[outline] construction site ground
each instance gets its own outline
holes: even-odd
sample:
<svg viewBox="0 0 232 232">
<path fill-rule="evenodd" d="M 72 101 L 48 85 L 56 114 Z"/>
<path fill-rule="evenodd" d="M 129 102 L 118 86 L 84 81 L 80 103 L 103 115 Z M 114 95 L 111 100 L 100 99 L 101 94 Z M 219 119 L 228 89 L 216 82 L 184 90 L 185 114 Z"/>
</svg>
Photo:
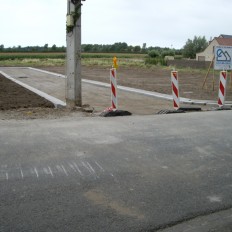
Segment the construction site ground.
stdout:
<svg viewBox="0 0 232 232">
<path fill-rule="evenodd" d="M 89 115 L 93 116 L 97 115 L 105 109 L 110 106 L 110 89 L 105 87 L 93 85 L 89 83 L 82 83 L 82 93 L 83 109 L 77 108 L 54 109 L 53 105 L 49 102 L 28 90 L 5 78 L 3 74 L 0 77 L 0 119 L 7 119 L 14 118 L 19 119 L 42 118 L 54 118 L 66 116 L 76 116 Z M 152 68 L 126 67 L 120 67 L 117 71 L 117 81 L 119 86 L 124 86 L 171 95 L 170 67 L 165 69 L 160 67 Z M 8 67 L 0 67 L 0 71 L 14 78 L 19 81 L 35 88 L 61 100 L 65 102 L 65 78 L 60 78 L 56 76 L 36 70 L 26 68 Z M 219 76 L 216 72 L 213 91 L 213 79 L 212 74 L 208 77 L 204 89 L 202 87 L 206 73 L 193 70 L 183 70 L 179 72 L 179 78 L 180 96 L 186 98 L 204 100 L 217 101 L 219 80 Z M 173 109 L 172 101 L 119 90 L 118 95 L 119 109 L 126 110 L 136 115 L 148 115 L 155 114 L 161 110 L 169 110 Z M 82 66 L 82 78 L 86 80 L 91 80 L 109 83 L 109 67 L 95 66 Z M 36 67 L 40 70 L 46 70 L 54 73 L 65 74 L 65 67 Z M 226 97 L 227 102 L 232 100 L 232 95 L 230 73 L 229 73 Z M 202 110 L 210 110 L 217 105 L 201 105 Z"/>
</svg>

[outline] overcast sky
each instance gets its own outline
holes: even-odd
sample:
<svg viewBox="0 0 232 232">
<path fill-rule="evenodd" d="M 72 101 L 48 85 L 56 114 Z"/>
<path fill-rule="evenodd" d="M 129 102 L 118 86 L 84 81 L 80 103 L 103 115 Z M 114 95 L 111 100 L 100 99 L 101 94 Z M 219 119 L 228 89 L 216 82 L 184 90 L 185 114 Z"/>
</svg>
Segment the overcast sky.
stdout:
<svg viewBox="0 0 232 232">
<path fill-rule="evenodd" d="M 82 13 L 82 44 L 112 44 L 116 42 L 125 42 L 129 45 L 142 45 L 146 43 L 147 47 L 152 46 L 182 48 L 188 39 L 193 39 L 194 36 L 205 36 L 207 40 L 221 34 L 232 34 L 232 0 L 226 0 L 144 0 L 87 0 L 83 2 Z M 0 0 L 0 43 L 6 47 L 19 46 L 44 46 L 47 42 L 51 47 L 54 43 L 58 46 L 66 46 L 65 24 L 66 20 L 67 0 Z"/>
</svg>

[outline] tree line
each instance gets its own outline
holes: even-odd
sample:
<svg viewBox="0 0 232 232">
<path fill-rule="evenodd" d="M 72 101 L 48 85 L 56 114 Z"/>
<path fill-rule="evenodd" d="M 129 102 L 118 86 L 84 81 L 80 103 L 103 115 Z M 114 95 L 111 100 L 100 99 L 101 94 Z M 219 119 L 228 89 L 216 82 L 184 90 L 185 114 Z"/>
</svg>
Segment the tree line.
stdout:
<svg viewBox="0 0 232 232">
<path fill-rule="evenodd" d="M 66 51 L 66 47 L 63 46 L 61 47 L 56 46 L 55 44 L 50 47 L 48 46 L 50 45 L 46 44 L 43 46 L 28 46 L 24 47 L 20 46 L 20 45 L 16 47 L 17 46 L 9 47 L 5 48 L 3 44 L 1 45 L 0 46 L 0 52 L 64 52 Z"/>
<path fill-rule="evenodd" d="M 89 53 L 128 53 L 143 54 L 147 54 L 151 57 L 177 56 L 178 55 L 187 58 L 195 58 L 197 52 L 202 52 L 206 48 L 208 44 L 205 37 L 197 36 L 192 39 L 188 39 L 186 43 L 182 49 L 169 48 L 156 46 L 157 47 L 147 47 L 146 42 L 141 46 L 139 45 L 135 46 L 129 45 L 125 42 L 118 42 L 110 45 L 98 44 L 82 44 L 81 49 L 82 47 L 82 52 Z M 9 47 L 5 48 L 3 44 L 0 47 L 0 52 L 66 52 L 66 46 L 59 47 L 54 44 L 50 48 L 48 44 L 46 44 L 43 46 L 25 46 L 27 47 L 17 46 Z"/>
<path fill-rule="evenodd" d="M 138 46 L 140 45 L 134 46 L 126 44 L 128 43 L 122 42 L 116 42 L 118 43 L 104 45 L 106 44 L 81 44 L 82 52 L 91 53 L 140 53 L 145 54 L 152 50 L 156 50 L 162 53 L 164 51 L 171 51 L 175 49 L 156 47 L 146 47 L 146 43 L 143 44 L 143 46 Z M 46 44 L 43 46 L 28 46 L 24 47 L 20 46 L 16 46 L 5 48 L 4 45 L 0 45 L 0 51 L 3 52 L 65 52 L 67 48 L 63 46 L 61 47 L 56 46 L 55 44 L 50 47 Z"/>
</svg>

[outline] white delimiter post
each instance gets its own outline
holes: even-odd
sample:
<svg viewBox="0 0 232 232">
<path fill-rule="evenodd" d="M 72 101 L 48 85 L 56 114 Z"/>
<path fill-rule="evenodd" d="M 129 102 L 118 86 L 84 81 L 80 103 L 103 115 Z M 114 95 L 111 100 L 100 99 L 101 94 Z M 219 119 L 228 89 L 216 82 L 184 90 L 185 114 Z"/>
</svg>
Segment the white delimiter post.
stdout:
<svg viewBox="0 0 232 232">
<path fill-rule="evenodd" d="M 66 41 L 67 45 L 66 56 L 66 77 L 67 75 L 66 84 L 66 98 L 67 106 L 73 107 L 74 106 L 82 106 L 82 97 L 81 74 L 81 6 L 79 9 L 80 17 L 74 23 L 75 26 L 71 32 L 66 32 Z M 75 2 L 75 4 L 81 4 L 81 0 L 71 1 L 72 0 L 67 0 L 67 15 L 69 15 L 73 13 L 71 12 L 75 12 L 75 5 L 71 2 Z"/>
</svg>

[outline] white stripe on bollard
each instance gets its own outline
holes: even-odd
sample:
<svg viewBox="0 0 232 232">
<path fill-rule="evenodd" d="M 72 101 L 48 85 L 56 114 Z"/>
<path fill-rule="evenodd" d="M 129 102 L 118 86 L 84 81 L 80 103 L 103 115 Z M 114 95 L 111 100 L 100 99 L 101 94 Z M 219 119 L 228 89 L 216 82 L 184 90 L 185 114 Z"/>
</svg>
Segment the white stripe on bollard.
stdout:
<svg viewBox="0 0 232 232">
<path fill-rule="evenodd" d="M 172 89 L 173 101 L 173 105 L 175 109 L 179 109 L 180 105 L 179 92 L 178 77 L 178 72 L 176 71 L 172 71 L 171 74 Z"/>
<path fill-rule="evenodd" d="M 218 105 L 219 107 L 223 107 L 225 103 L 226 87 L 227 75 L 227 71 L 221 71 L 220 74 L 219 90 Z"/>
<path fill-rule="evenodd" d="M 117 92 L 117 85 L 116 74 L 116 70 L 117 69 L 113 68 L 110 70 L 110 74 L 111 90 L 111 100 L 112 108 L 116 110 L 118 107 Z"/>
</svg>

